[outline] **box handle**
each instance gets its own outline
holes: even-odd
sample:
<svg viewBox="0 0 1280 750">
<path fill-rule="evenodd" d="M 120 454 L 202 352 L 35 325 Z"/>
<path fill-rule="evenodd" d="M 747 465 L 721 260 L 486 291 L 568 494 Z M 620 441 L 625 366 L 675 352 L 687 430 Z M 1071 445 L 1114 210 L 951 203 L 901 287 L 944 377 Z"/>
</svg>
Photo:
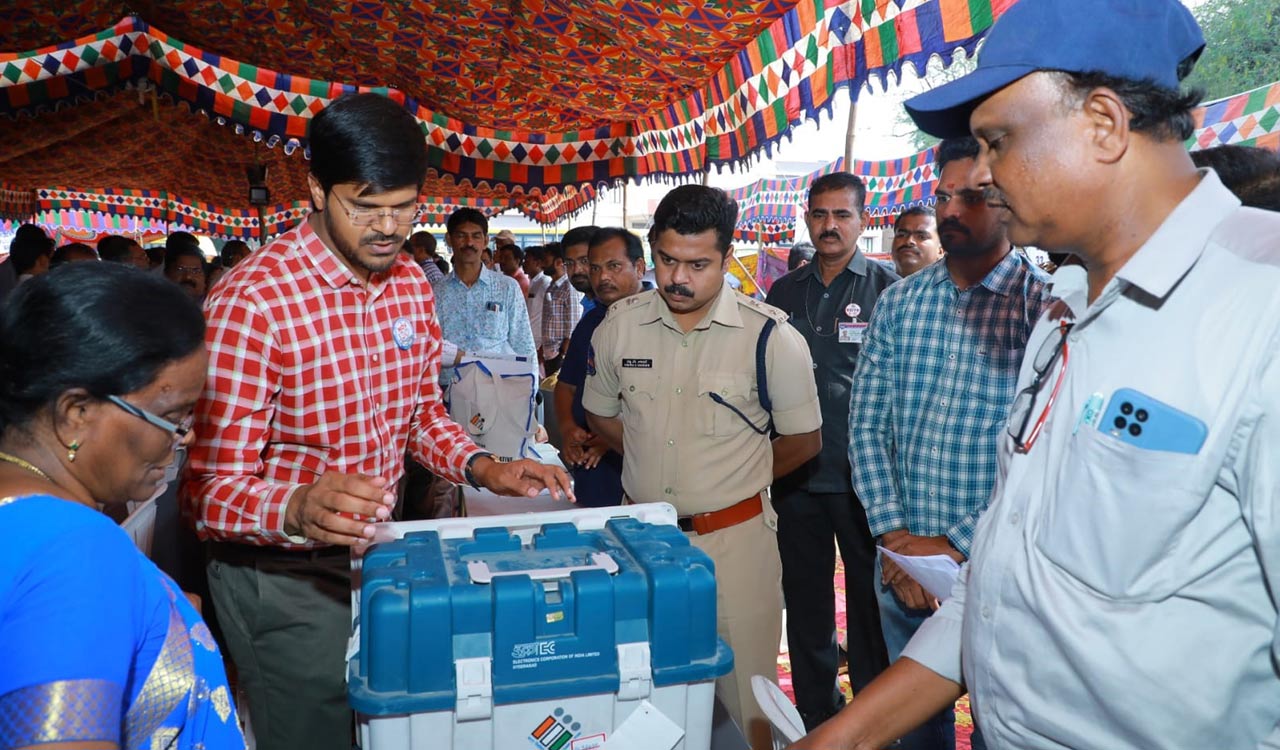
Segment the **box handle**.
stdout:
<svg viewBox="0 0 1280 750">
<path fill-rule="evenodd" d="M 568 578 L 575 571 L 602 569 L 611 575 L 616 574 L 619 570 L 618 564 L 608 553 L 597 552 L 590 555 L 592 563 L 588 565 L 498 572 L 491 569 L 486 561 L 471 561 L 466 565 L 472 583 L 485 584 L 491 583 L 494 578 L 503 576 L 526 575 L 533 580 L 542 580 Z"/>
</svg>

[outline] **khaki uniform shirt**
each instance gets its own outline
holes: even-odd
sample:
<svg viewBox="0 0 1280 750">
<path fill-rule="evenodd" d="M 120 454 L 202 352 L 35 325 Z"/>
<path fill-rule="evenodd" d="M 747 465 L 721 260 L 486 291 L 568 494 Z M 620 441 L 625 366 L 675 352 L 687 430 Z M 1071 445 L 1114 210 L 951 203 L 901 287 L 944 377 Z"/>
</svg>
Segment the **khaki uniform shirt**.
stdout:
<svg viewBox="0 0 1280 750">
<path fill-rule="evenodd" d="M 583 402 L 585 410 L 605 418 L 621 417 L 624 430 L 623 486 L 629 498 L 637 502 L 669 501 L 683 515 L 726 508 L 767 488 L 773 480 L 771 437 L 753 430 L 737 413 L 709 397 L 715 392 L 759 428 L 767 427 L 769 415 L 760 404 L 756 379 L 756 348 L 760 331 L 769 317 L 778 322 L 768 342 L 766 375 L 775 429 L 781 435 L 803 434 L 820 429 L 822 422 L 809 349 L 803 337 L 787 322 L 787 314 L 724 286 L 705 318 L 692 330 L 684 334 L 657 291 L 645 292 L 615 303 L 593 337 Z"/>
</svg>

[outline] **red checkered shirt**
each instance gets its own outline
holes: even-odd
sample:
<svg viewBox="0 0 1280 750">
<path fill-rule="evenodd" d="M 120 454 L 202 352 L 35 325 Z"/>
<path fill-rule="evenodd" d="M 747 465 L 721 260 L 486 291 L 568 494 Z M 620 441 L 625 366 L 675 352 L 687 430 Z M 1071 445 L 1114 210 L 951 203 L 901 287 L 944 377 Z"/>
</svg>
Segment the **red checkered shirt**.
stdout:
<svg viewBox="0 0 1280 750">
<path fill-rule="evenodd" d="M 367 288 L 305 221 L 230 270 L 206 301 L 209 376 L 196 412 L 195 433 L 184 486 L 201 538 L 297 548 L 320 546 L 289 537 L 284 530 L 285 508 L 293 492 L 329 471 L 384 477 L 391 487 L 402 477 L 406 447 L 418 461 L 454 482 L 462 482 L 465 464 L 478 449 L 444 411 L 438 381 L 441 340 L 431 288 L 419 267 L 406 256 L 399 256 L 390 271 L 372 276 Z"/>
</svg>

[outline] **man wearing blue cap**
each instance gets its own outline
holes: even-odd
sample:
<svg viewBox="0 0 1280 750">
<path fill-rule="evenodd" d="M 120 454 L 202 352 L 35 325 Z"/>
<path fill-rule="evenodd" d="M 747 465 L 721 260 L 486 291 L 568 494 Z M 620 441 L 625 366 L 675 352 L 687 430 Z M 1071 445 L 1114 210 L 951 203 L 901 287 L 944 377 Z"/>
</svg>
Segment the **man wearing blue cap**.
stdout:
<svg viewBox="0 0 1280 750">
<path fill-rule="evenodd" d="M 1280 748 L 1280 627 L 1280 255 L 1280 215 L 1242 207 L 1212 171 L 1197 171 L 1182 145 L 1195 128 L 1191 112 L 1199 97 L 1177 91 L 1205 43 L 1192 15 L 1176 0 L 1022 0 L 993 25 L 974 72 L 906 103 L 919 127 L 943 138 L 971 131 L 983 145 L 972 178 L 987 186 L 989 201 L 1005 208 L 1011 242 L 1079 256 L 1084 265 L 1061 268 L 1052 279 L 1053 304 L 1030 335 L 1000 456 L 997 484 L 953 594 L 919 630 L 899 659 L 836 717 L 794 747 L 813 749 L 882 747 L 957 699 L 967 687 L 989 748 Z"/>
</svg>

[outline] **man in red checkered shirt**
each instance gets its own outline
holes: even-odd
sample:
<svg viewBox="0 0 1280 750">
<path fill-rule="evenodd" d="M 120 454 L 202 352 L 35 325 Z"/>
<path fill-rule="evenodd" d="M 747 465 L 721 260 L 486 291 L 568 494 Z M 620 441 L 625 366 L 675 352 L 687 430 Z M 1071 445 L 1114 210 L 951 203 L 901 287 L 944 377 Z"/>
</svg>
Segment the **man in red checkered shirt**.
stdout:
<svg viewBox="0 0 1280 750">
<path fill-rule="evenodd" d="M 206 303 L 210 372 L 197 417 L 185 488 L 202 538 L 210 541 L 209 586 L 227 645 L 245 691 L 259 748 L 350 749 L 352 717 L 346 701 L 344 652 L 350 625 L 349 550 L 362 551 L 377 522 L 390 517 L 406 450 L 438 475 L 512 495 L 569 492 L 564 472 L 528 460 L 501 464 L 476 447 L 446 415 L 438 387 L 441 340 L 431 289 L 421 269 L 399 250 L 417 214 L 417 199 L 426 174 L 426 146 L 418 123 L 406 110 L 385 97 L 369 94 L 340 98 L 314 117 L 310 125 L 312 215 L 229 272 Z"/>
</svg>

